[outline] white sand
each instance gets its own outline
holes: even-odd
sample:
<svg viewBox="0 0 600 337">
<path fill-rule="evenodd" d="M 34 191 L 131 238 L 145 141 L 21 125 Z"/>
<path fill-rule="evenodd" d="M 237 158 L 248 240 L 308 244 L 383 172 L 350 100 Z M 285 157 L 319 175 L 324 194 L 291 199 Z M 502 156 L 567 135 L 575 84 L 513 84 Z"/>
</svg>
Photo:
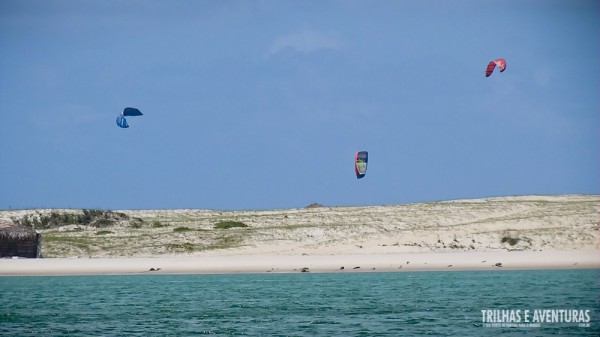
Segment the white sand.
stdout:
<svg viewBox="0 0 600 337">
<path fill-rule="evenodd" d="M 543 269 L 600 268 L 600 253 L 595 251 L 510 252 L 502 251 L 491 252 L 453 252 L 443 253 L 437 252 L 417 253 L 381 254 L 304 255 L 289 256 L 281 255 L 245 255 L 180 257 L 130 258 L 62 258 L 40 259 L 0 259 L 0 275 L 58 275 L 81 274 L 125 274 L 156 273 L 251 273 L 274 272 L 301 272 L 304 267 L 310 272 L 351 272 L 374 271 L 475 270 L 505 269 Z M 501 262 L 501 267 L 495 265 Z"/>
</svg>

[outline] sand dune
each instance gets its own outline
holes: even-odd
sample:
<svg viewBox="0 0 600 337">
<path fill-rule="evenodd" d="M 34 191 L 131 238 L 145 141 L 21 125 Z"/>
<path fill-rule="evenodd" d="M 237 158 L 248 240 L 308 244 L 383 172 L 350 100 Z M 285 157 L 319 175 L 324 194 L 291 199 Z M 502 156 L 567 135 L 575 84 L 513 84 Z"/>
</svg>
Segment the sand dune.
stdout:
<svg viewBox="0 0 600 337">
<path fill-rule="evenodd" d="M 346 257 L 366 259 L 363 268 L 399 269 L 407 254 L 417 260 L 417 256 L 428 256 L 429 268 L 469 268 L 481 265 L 482 260 L 493 261 L 480 254 L 500 254 L 505 264 L 521 254 L 526 261 L 513 261 L 514 268 L 537 264 L 547 266 L 550 260 L 560 261 L 559 266 L 600 266 L 600 195 L 562 195 L 540 196 L 521 196 L 378 206 L 320 207 L 273 210 L 227 211 L 192 209 L 160 210 L 121 210 L 131 219 L 140 218 L 143 222 L 124 221 L 104 228 L 75 225 L 43 230 L 42 256 L 58 258 L 63 262 L 77 257 L 82 261 L 115 261 L 114 257 L 128 257 L 139 262 L 151 257 L 154 265 L 161 258 L 170 258 L 159 264 L 178 266 L 188 259 L 201 258 L 215 272 L 219 264 L 229 271 L 292 270 L 312 261 L 313 268 L 334 270 L 340 267 L 355 267 Z M 82 210 L 39 210 L 0 210 L 0 218 L 38 217 L 55 212 L 77 213 Z M 223 220 L 241 222 L 248 227 L 216 229 L 215 224 Z M 206 270 L 188 263 L 187 271 Z M 0 264 L 0 275 L 8 262 L 4 259 Z M 151 268 L 147 263 L 136 270 Z M 560 255 L 573 257 L 561 260 Z M 184 271 L 173 266 L 173 271 Z M 261 260 L 271 261 L 262 265 Z"/>
</svg>

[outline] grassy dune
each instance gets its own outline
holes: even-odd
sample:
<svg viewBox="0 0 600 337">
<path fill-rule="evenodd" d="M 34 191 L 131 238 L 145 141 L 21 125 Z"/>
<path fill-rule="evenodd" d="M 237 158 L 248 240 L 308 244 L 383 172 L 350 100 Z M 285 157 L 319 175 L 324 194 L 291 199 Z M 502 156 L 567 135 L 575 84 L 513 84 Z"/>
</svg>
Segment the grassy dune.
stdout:
<svg viewBox="0 0 600 337">
<path fill-rule="evenodd" d="M 67 209 L 1 210 L 0 217 L 33 226 L 43 234 L 42 253 L 44 257 L 141 257 L 181 255 L 224 255 L 269 254 L 284 255 L 396 253 L 395 252 L 545 250 L 600 250 L 600 195 L 563 195 L 541 196 L 521 196 L 377 206 L 351 207 L 317 207 L 273 210 L 225 211 L 196 209 L 104 211 L 102 218 L 82 223 L 71 219 L 82 219 L 83 210 Z M 56 221 L 49 226 L 47 220 L 53 214 Z M 46 219 L 45 227 L 41 225 L 41 219 Z"/>
</svg>

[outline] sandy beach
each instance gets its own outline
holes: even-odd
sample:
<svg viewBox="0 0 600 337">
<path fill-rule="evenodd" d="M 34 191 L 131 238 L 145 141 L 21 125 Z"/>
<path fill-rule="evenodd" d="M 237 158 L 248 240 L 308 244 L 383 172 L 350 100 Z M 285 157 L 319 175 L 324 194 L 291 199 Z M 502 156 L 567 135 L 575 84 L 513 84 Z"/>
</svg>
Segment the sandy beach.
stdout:
<svg viewBox="0 0 600 337">
<path fill-rule="evenodd" d="M 277 273 L 294 272 L 357 272 L 380 271 L 429 271 L 516 269 L 555 269 L 600 268 L 600 254 L 596 251 L 570 251 L 556 252 L 470 252 L 379 254 L 360 254 L 297 256 L 267 255 L 241 256 L 164 257 L 146 258 L 62 258 L 40 259 L 0 259 L 0 275 L 63 275 L 86 274 L 134 274 L 157 273 L 258 273 L 273 272 Z"/>
<path fill-rule="evenodd" d="M 43 259 L 0 258 L 0 275 L 120 274 L 125 273 L 194 273 L 336 272 L 499 269 L 600 268 L 600 195 L 556 195 L 552 196 L 520 196 L 393 205 L 328 207 L 320 205 L 295 209 L 240 211 L 224 211 L 193 209 L 163 210 L 117 210 L 122 218 L 101 224 L 68 224 L 41 229 Z M 0 218 L 19 220 L 38 221 L 50 214 L 78 214 L 83 210 L 0 210 Z M 224 220 L 240 222 L 244 227 L 220 229 L 215 225 Z"/>
</svg>

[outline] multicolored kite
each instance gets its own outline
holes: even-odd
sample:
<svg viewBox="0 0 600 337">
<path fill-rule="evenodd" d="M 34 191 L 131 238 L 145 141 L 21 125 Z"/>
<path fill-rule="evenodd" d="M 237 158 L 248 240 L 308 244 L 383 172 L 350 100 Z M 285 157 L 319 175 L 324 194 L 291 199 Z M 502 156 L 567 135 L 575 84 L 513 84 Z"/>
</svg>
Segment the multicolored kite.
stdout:
<svg viewBox="0 0 600 337">
<path fill-rule="evenodd" d="M 497 59 L 490 61 L 486 68 L 485 74 L 487 78 L 491 75 L 497 65 L 501 73 L 502 72 L 506 69 L 506 61 L 502 58 L 497 58 Z"/>
<path fill-rule="evenodd" d="M 357 179 L 363 178 L 366 175 L 368 159 L 368 152 L 366 151 L 360 151 L 355 153 L 355 171 Z"/>
</svg>

